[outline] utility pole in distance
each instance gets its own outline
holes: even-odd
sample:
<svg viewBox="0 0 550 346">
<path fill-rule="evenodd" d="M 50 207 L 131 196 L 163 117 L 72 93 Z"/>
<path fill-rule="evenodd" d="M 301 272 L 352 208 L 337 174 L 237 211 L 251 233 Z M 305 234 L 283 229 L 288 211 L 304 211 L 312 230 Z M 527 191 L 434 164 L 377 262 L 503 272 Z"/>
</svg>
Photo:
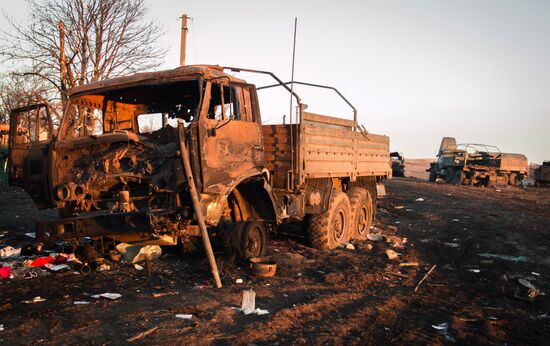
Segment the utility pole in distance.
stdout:
<svg viewBox="0 0 550 346">
<path fill-rule="evenodd" d="M 181 18 L 182 22 L 181 31 L 181 36 L 180 57 L 180 66 L 184 66 L 185 65 L 186 55 L 186 37 L 188 29 L 187 24 L 187 20 L 189 17 L 188 18 L 187 14 L 183 14 Z"/>
</svg>

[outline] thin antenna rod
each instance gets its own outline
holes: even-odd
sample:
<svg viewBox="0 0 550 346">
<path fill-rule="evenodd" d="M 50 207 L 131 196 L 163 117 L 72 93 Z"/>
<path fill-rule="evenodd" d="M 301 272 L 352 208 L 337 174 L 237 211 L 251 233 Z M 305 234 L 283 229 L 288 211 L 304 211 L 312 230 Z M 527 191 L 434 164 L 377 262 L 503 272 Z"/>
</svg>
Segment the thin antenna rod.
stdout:
<svg viewBox="0 0 550 346">
<path fill-rule="evenodd" d="M 293 108 L 293 89 L 294 83 L 295 57 L 296 43 L 297 21 L 297 17 L 295 17 L 293 43 L 292 64 L 291 79 L 290 86 L 291 90 L 290 97 L 290 108 L 289 112 L 290 132 L 290 143 L 292 152 L 291 153 L 291 163 L 292 175 L 291 173 L 292 180 L 289 185 L 293 186 L 295 169 L 294 168 L 294 147 L 292 122 L 293 116 L 292 118 Z"/>
</svg>

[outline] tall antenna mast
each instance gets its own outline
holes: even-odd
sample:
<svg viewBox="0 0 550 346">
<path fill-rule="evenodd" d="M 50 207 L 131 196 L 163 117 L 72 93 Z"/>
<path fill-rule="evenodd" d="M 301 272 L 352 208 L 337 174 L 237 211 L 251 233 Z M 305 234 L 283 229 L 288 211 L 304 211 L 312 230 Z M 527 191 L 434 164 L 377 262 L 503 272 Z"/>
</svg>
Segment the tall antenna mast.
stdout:
<svg viewBox="0 0 550 346">
<path fill-rule="evenodd" d="M 189 18 L 187 14 L 183 14 L 181 18 L 182 23 L 181 30 L 181 35 L 180 56 L 180 66 L 184 66 L 185 65 L 186 55 L 186 38 L 188 29 L 187 24 L 187 19 Z"/>
<path fill-rule="evenodd" d="M 296 43 L 297 21 L 297 17 L 295 17 L 294 28 L 293 44 L 292 63 L 291 78 L 290 87 L 291 91 L 290 96 L 290 108 L 289 112 L 290 134 L 290 146 L 292 151 L 291 154 L 291 163 L 292 175 L 291 173 L 292 180 L 289 185 L 293 187 L 294 177 L 295 172 L 294 167 L 294 153 L 293 136 L 292 119 L 293 119 L 292 115 L 293 111 L 293 91 L 294 81 L 295 59 Z"/>
</svg>

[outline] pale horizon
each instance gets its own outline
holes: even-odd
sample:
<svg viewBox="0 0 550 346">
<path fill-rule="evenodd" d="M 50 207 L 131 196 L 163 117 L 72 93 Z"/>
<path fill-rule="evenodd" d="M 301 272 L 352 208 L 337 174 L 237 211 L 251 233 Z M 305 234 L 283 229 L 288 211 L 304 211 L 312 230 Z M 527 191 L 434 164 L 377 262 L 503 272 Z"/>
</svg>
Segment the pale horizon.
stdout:
<svg viewBox="0 0 550 346">
<path fill-rule="evenodd" d="M 473 142 L 496 145 L 502 152 L 523 153 L 534 164 L 550 159 L 550 41 L 550 1 L 516 1 L 498 0 L 484 1 L 342 1 L 338 2 L 314 1 L 263 3 L 252 1 L 221 2 L 149 0 L 150 16 L 158 21 L 166 31 L 163 43 L 171 47 L 162 68 L 173 68 L 179 64 L 180 15 L 186 13 L 190 16 L 187 52 L 187 64 L 215 64 L 273 71 L 284 80 L 290 80 L 294 17 L 298 17 L 298 29 L 295 80 L 331 85 L 339 89 L 358 110 L 360 122 L 371 132 L 390 136 L 391 150 L 403 152 L 406 158 L 433 158 L 443 136 L 453 136 L 460 142 Z M 351 118 L 350 109 L 333 94 L 308 92 L 298 88 L 311 111 Z M 289 111 L 288 96 L 277 98 L 262 97 L 262 119 L 276 121 Z M 26 3 L 0 0 L 0 10 L 20 22 L 28 14 Z M 12 66 L 0 65 L 0 72 L 6 72 Z M 0 28 L 6 30 L 6 22 L 2 21 Z M 256 85 L 263 85 L 267 80 L 263 79 Z"/>
</svg>

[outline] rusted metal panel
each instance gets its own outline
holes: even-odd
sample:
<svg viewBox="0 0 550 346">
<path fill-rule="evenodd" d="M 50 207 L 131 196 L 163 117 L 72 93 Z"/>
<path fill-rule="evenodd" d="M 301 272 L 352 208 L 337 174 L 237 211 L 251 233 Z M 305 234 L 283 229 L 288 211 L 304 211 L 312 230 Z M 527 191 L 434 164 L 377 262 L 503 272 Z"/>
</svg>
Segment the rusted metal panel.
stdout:
<svg viewBox="0 0 550 346">
<path fill-rule="evenodd" d="M 514 171 L 522 173 L 527 174 L 529 170 L 529 165 L 527 157 L 524 155 L 520 154 L 502 153 L 500 157 L 500 169 L 506 171 Z"/>
</svg>

